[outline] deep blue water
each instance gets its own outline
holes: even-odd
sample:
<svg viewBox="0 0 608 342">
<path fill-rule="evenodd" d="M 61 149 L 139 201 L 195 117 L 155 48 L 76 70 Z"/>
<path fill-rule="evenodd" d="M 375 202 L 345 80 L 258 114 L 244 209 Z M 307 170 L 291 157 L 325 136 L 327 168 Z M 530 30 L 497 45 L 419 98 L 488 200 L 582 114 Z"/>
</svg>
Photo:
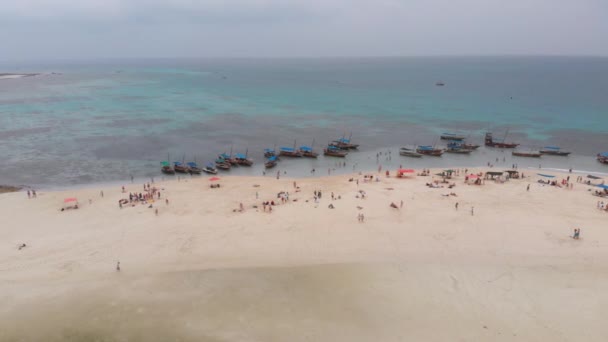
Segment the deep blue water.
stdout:
<svg viewBox="0 0 608 342">
<path fill-rule="evenodd" d="M 218 60 L 168 60 L 64 62 L 13 65 L 0 63 L 0 72 L 43 72 L 40 76 L 0 81 L 0 184 L 65 185 L 124 180 L 131 175 L 138 177 L 158 175 L 158 161 L 170 158 L 176 160 L 196 158 L 200 162 L 212 160 L 218 152 L 247 151 L 259 163 L 263 147 L 310 143 L 314 139 L 317 148 L 346 133 L 363 146 L 360 155 L 351 157 L 363 167 L 375 165 L 375 157 L 366 164 L 366 152 L 407 144 L 434 144 L 438 133 L 448 130 L 470 134 L 471 140 L 480 142 L 485 131 L 492 131 L 501 138 L 509 131 L 508 140 L 515 140 L 531 148 L 558 144 L 577 153 L 582 164 L 597 168 L 603 167 L 592 162 L 594 153 L 608 150 L 608 58 L 534 57 L 476 57 L 444 58 L 417 58 Z M 484 163 L 490 156 L 478 156 L 466 161 L 443 158 L 440 163 Z M 323 167 L 335 162 L 321 159 L 313 164 Z M 573 166 L 571 159 L 552 163 Z M 259 174 L 261 169 L 234 172 Z M 293 170 L 310 168 L 291 164 Z M 445 87 L 436 86 L 436 81 L 444 81 Z"/>
</svg>

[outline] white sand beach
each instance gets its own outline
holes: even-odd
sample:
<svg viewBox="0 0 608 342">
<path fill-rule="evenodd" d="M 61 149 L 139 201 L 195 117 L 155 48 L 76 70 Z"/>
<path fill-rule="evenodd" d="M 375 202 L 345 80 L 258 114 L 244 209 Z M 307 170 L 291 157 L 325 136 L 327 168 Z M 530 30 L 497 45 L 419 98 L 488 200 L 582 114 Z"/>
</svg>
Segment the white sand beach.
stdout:
<svg viewBox="0 0 608 342">
<path fill-rule="evenodd" d="M 608 329 L 604 321 L 608 311 L 608 212 L 597 209 L 598 197 L 592 196 L 587 185 L 575 182 L 572 189 L 539 184 L 535 172 L 523 170 L 527 177 L 500 183 L 487 180 L 484 185 L 466 185 L 462 174 L 453 178 L 455 188 L 430 188 L 424 185 L 434 177 L 395 178 L 373 173 L 381 180 L 364 183 L 362 175 L 294 179 L 287 177 L 220 177 L 220 188 L 211 188 L 207 177 L 155 182 L 162 198 L 151 204 L 119 207 L 118 202 L 132 192 L 143 192 L 142 184 L 125 184 L 126 194 L 117 186 L 40 193 L 30 200 L 23 191 L 0 195 L 0 242 L 0 341 L 367 341 L 607 341 Z M 65 198 L 78 198 L 79 209 L 61 211 Z M 276 201 L 271 213 L 262 210 L 262 201 Z M 281 203 L 276 194 L 289 191 L 289 202 Z M 582 229 L 579 241 L 571 238 L 574 227 Z M 560 180 L 569 175 L 546 171 Z M 322 197 L 315 203 L 315 190 L 322 190 Z M 362 212 L 365 222 L 357 221 Z M 238 211 L 241 202 L 246 210 Z"/>
</svg>

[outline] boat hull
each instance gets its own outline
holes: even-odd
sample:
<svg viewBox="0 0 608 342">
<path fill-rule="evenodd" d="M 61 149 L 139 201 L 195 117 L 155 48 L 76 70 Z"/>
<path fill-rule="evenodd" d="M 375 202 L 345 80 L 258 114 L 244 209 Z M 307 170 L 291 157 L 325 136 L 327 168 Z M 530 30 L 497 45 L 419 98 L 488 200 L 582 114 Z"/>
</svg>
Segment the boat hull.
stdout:
<svg viewBox="0 0 608 342">
<path fill-rule="evenodd" d="M 554 151 L 540 151 L 541 154 L 545 155 L 562 156 L 569 156 L 571 153 L 572 152 Z"/>
<path fill-rule="evenodd" d="M 513 156 L 524 157 L 533 158 L 537 158 L 541 157 L 542 154 L 541 153 L 531 152 L 517 152 L 513 151 L 512 154 Z"/>
</svg>

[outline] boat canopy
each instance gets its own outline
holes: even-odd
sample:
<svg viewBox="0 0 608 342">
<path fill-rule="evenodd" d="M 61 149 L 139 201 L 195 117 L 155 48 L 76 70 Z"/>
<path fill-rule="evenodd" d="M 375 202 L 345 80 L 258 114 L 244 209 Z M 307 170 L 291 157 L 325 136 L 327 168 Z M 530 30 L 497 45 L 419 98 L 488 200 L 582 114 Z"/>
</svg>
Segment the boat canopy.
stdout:
<svg viewBox="0 0 608 342">
<path fill-rule="evenodd" d="M 174 165 L 179 166 L 183 165 L 182 164 L 181 162 L 176 162 L 178 161 L 174 162 Z"/>
<path fill-rule="evenodd" d="M 188 162 L 187 165 L 191 167 L 198 167 L 197 163 L 193 162 Z"/>
<path fill-rule="evenodd" d="M 562 148 L 555 146 L 545 146 L 544 149 L 551 150 L 559 150 Z"/>
<path fill-rule="evenodd" d="M 431 146 L 426 145 L 422 146 L 418 146 L 418 149 L 423 150 L 427 150 L 429 151 L 435 149 Z"/>
<path fill-rule="evenodd" d="M 270 152 L 274 153 L 276 151 L 273 149 L 266 148 L 265 147 L 264 152 Z"/>
<path fill-rule="evenodd" d="M 275 156 L 270 156 L 272 157 L 268 158 L 268 161 L 272 162 L 277 160 L 277 157 Z"/>
<path fill-rule="evenodd" d="M 300 146 L 300 150 L 307 152 L 312 152 L 312 147 L 308 146 Z"/>
<path fill-rule="evenodd" d="M 161 164 L 161 166 L 170 166 L 169 162 L 165 161 L 162 161 Z"/>
<path fill-rule="evenodd" d="M 503 174 L 503 172 L 497 171 L 489 171 L 485 173 L 492 176 L 499 176 Z"/>
<path fill-rule="evenodd" d="M 604 152 L 599 154 L 601 155 L 599 156 L 606 157 L 608 158 L 608 152 Z"/>
<path fill-rule="evenodd" d="M 340 148 L 336 146 L 332 145 L 328 145 L 327 149 L 330 150 L 340 150 Z"/>
<path fill-rule="evenodd" d="M 342 138 L 339 139 L 334 141 L 341 143 L 345 143 L 346 144 L 350 143 L 350 139 Z"/>
<path fill-rule="evenodd" d="M 206 167 L 211 168 L 215 168 L 215 166 L 212 162 L 208 162 L 206 165 Z"/>
<path fill-rule="evenodd" d="M 238 159 L 245 159 L 248 157 L 245 155 L 240 153 L 236 153 L 235 156 Z"/>
<path fill-rule="evenodd" d="M 281 147 L 281 149 L 280 147 L 281 151 L 291 152 L 295 152 L 295 149 L 290 147 Z"/>
</svg>

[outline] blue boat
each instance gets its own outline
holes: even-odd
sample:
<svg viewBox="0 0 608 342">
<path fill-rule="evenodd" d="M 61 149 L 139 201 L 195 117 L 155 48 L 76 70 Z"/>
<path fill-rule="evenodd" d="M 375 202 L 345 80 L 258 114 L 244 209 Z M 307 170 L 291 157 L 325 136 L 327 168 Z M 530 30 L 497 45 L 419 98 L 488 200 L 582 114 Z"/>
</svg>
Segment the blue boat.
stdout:
<svg viewBox="0 0 608 342">
<path fill-rule="evenodd" d="M 290 147 L 280 147 L 280 149 L 279 156 L 290 157 L 294 157 L 299 158 L 303 156 L 301 152 L 298 150 L 294 148 Z"/>
<path fill-rule="evenodd" d="M 247 166 L 251 166 L 253 165 L 253 161 L 250 159 L 248 159 L 247 154 L 236 153 L 234 157 L 234 159 L 237 163 L 238 165 Z"/>
<path fill-rule="evenodd" d="M 265 168 L 267 168 L 267 169 L 275 167 L 277 165 L 278 159 L 276 156 L 272 156 L 268 158 L 268 159 L 265 163 Z"/>
<path fill-rule="evenodd" d="M 608 164 L 608 152 L 603 152 L 605 153 L 598 153 L 597 158 L 597 159 L 600 163 L 607 164 Z"/>
<path fill-rule="evenodd" d="M 327 156 L 338 157 L 343 158 L 347 156 L 348 152 L 332 144 L 329 144 L 325 150 L 324 148 L 324 155 Z"/>
<path fill-rule="evenodd" d="M 317 158 L 318 157 L 318 153 L 314 152 L 312 146 L 300 146 L 300 148 L 299 149 L 303 157 L 313 158 Z"/>
<path fill-rule="evenodd" d="M 187 164 L 189 172 L 189 173 L 194 174 L 201 174 L 202 170 L 197 164 L 196 162 L 188 162 Z"/>
<path fill-rule="evenodd" d="M 175 172 L 180 173 L 188 173 L 188 167 L 182 163 L 180 162 L 174 162 L 174 168 Z"/>
</svg>

